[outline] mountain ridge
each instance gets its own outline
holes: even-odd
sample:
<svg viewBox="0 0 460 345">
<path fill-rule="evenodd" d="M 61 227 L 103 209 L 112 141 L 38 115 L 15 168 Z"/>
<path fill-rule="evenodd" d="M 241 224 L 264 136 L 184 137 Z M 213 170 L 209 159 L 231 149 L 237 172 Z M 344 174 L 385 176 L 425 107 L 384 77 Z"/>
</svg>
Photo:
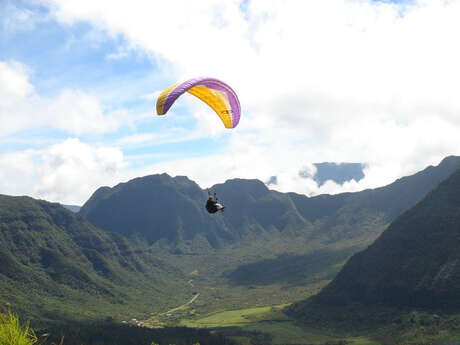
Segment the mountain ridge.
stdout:
<svg viewBox="0 0 460 345">
<path fill-rule="evenodd" d="M 314 302 L 335 304 L 360 302 L 366 304 L 377 304 L 381 303 L 399 307 L 411 307 L 449 309 L 460 309 L 460 254 L 458 250 L 460 243 L 460 168 L 422 200 L 395 220 L 370 247 L 352 257 L 337 276 L 322 292 L 312 299 Z"/>
<path fill-rule="evenodd" d="M 211 187 L 227 206 L 225 212 L 214 217 L 209 217 L 203 206 L 207 193 L 186 177 L 171 177 L 166 174 L 141 177 L 111 188 L 101 186 L 82 207 L 80 214 L 98 226 L 108 231 L 119 232 L 128 236 L 139 233 L 152 243 L 165 238 L 170 241 L 176 241 L 182 238 L 190 240 L 200 232 L 204 232 L 212 246 L 219 246 L 229 240 L 237 240 L 251 228 L 255 231 L 265 231 L 273 227 L 282 232 L 287 228 L 295 232 L 300 230 L 320 233 L 328 229 L 331 236 L 339 239 L 345 235 L 362 235 L 364 231 L 376 231 L 367 226 L 362 231 L 354 230 L 359 217 L 368 217 L 369 221 L 378 219 L 379 228 L 390 222 L 434 188 L 460 165 L 460 157 L 448 156 L 436 167 L 431 166 L 413 175 L 401 178 L 386 186 L 354 193 L 347 193 L 309 197 L 294 193 L 282 193 L 271 190 L 262 182 L 258 180 L 232 179 Z M 148 209 L 132 214 L 126 211 L 127 205 L 138 205 L 141 209 L 143 204 L 151 204 Z M 138 227 L 121 228 L 119 224 L 133 216 Z M 147 217 L 145 213 L 158 215 L 155 219 L 160 226 L 152 227 L 153 217 Z M 124 205 L 120 204 L 120 194 L 128 197 L 132 199 Z M 333 232 L 338 226 L 345 227 L 345 233 Z M 131 193 L 137 187 L 138 195 Z M 177 210 L 184 211 L 180 215 Z M 141 230 L 143 226 L 149 230 Z M 166 213 L 170 219 L 165 219 Z"/>
<path fill-rule="evenodd" d="M 98 205 L 98 201 L 90 198 L 86 206 L 93 202 L 87 209 L 88 219 L 107 231 L 118 232 L 146 243 L 174 263 L 184 272 L 199 272 L 205 290 L 204 282 L 220 286 L 229 295 L 228 300 L 237 299 L 246 301 L 243 297 L 235 296 L 236 291 L 250 296 L 249 287 L 256 287 L 262 291 L 276 291 L 276 299 L 272 303 L 294 302 L 294 295 L 299 299 L 305 298 L 308 287 L 323 284 L 335 276 L 347 259 L 373 242 L 396 217 L 417 202 L 433 189 L 456 168 L 460 168 L 460 156 L 443 159 L 438 166 L 427 168 L 413 175 L 402 178 L 387 186 L 355 193 L 309 197 L 293 193 L 283 193 L 270 190 L 260 180 L 232 179 L 212 187 L 226 206 L 225 212 L 212 215 L 207 214 L 204 207 L 207 193 L 187 178 L 178 178 L 196 192 L 190 197 L 177 188 L 177 181 L 167 175 L 152 175 L 99 191 L 108 197 Z M 138 215 L 134 223 L 138 226 L 125 229 L 119 225 L 132 216 L 125 208 L 139 203 L 148 205 L 148 211 Z M 164 199 L 171 196 L 170 203 L 177 195 L 180 199 L 179 207 L 166 207 Z M 151 216 L 150 209 L 167 217 L 167 222 L 155 222 Z M 109 194 L 115 189 L 120 200 L 123 195 L 129 196 L 124 207 Z M 138 198 L 136 193 L 125 194 L 125 186 L 130 186 L 130 192 L 137 188 L 142 190 L 142 198 Z M 151 182 L 136 186 L 138 182 L 147 180 Z M 109 227 L 104 223 L 108 218 L 111 223 Z M 169 233 L 169 238 L 161 234 L 165 231 Z M 213 299 L 212 294 L 203 298 Z M 256 277 L 262 278 L 258 284 Z"/>
</svg>

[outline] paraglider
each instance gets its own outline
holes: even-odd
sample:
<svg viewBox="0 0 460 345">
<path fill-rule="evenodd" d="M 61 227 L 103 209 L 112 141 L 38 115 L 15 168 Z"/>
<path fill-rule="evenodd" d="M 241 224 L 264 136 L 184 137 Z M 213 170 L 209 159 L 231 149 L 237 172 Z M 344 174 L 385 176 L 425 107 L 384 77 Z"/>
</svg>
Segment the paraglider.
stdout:
<svg viewBox="0 0 460 345">
<path fill-rule="evenodd" d="M 226 128 L 235 128 L 239 123 L 241 111 L 240 104 L 237 96 L 233 89 L 225 83 L 217 79 L 211 78 L 203 77 L 188 80 L 182 83 L 177 83 L 162 91 L 157 100 L 156 105 L 156 110 L 158 115 L 165 115 L 177 99 L 186 92 L 190 93 L 201 100 L 214 110 L 221 120 Z M 208 212 L 213 214 L 226 208 L 220 203 L 219 203 L 215 192 L 213 197 L 208 190 L 208 198 L 205 207 Z"/>
<path fill-rule="evenodd" d="M 216 197 L 216 193 L 214 193 L 214 196 L 211 195 L 209 191 L 208 192 L 208 198 L 205 206 L 207 211 L 210 213 L 215 213 L 219 211 L 221 211 L 223 212 L 225 208 L 225 206 L 224 206 L 218 202 L 218 198 Z"/>
<path fill-rule="evenodd" d="M 217 79 L 211 78 L 203 77 L 188 80 L 182 83 L 175 84 L 162 91 L 157 100 L 156 109 L 158 115 L 165 115 L 177 99 L 183 94 L 187 92 L 195 96 L 204 102 L 213 109 L 220 118 L 226 128 L 234 128 L 239 124 L 241 108 L 237 95 L 229 85 Z"/>
</svg>

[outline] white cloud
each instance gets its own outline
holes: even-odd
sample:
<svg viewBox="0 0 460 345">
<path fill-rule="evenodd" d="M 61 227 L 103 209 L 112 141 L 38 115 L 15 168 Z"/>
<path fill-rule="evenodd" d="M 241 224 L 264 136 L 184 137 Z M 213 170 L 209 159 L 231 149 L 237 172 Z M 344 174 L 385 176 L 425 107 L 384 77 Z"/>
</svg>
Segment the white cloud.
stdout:
<svg viewBox="0 0 460 345">
<path fill-rule="evenodd" d="M 28 80 L 28 70 L 25 66 L 17 62 L 4 62 L 0 61 L 0 98 L 2 101 L 2 106 L 8 106 L 18 99 L 24 99 L 33 92 L 33 87 Z"/>
<path fill-rule="evenodd" d="M 60 129 L 72 134 L 99 133 L 103 133 L 115 131 L 123 122 L 129 122 L 127 112 L 123 110 L 114 111 L 109 113 L 105 112 L 99 101 L 96 97 L 85 94 L 84 92 L 71 90 L 63 90 L 56 99 L 51 101 L 46 109 L 46 116 L 51 118 L 53 127 Z"/>
<path fill-rule="evenodd" d="M 74 135 L 106 133 L 117 130 L 122 124 L 129 124 L 131 120 L 125 110 L 107 111 L 96 97 L 81 91 L 68 89 L 62 91 L 54 98 L 47 98 L 39 95 L 29 80 L 30 70 L 24 65 L 14 61 L 8 62 L 0 62 L 0 124 L 0 136 L 10 135 L 21 131 L 38 128 L 55 128 Z"/>
<path fill-rule="evenodd" d="M 29 150 L 22 152 L 17 152 L 0 155 L 0 193 L 12 195 L 28 195 L 38 198 L 70 204 L 83 204 L 94 191 L 101 186 L 112 185 L 119 182 L 123 177 L 122 172 L 125 164 L 123 154 L 119 149 L 111 147 L 93 147 L 74 138 L 72 138 L 42 150 Z"/>
<path fill-rule="evenodd" d="M 379 186 L 431 164 L 437 164 L 445 155 L 460 154 L 460 99 L 457 95 L 460 77 L 460 46 L 456 43 L 460 29 L 460 1 L 422 0 L 403 5 L 363 0 L 281 1 L 253 0 L 248 2 L 245 10 L 240 9 L 241 1 L 133 1 L 129 2 L 66 0 L 45 0 L 57 20 L 68 25 L 83 20 L 113 36 L 123 35 L 128 49 L 139 49 L 150 55 L 166 80 L 208 75 L 224 79 L 238 91 L 243 109 L 241 124 L 230 134 L 219 127 L 198 107 L 190 103 L 199 124 L 197 131 L 202 134 L 231 135 L 230 145 L 221 155 L 159 164 L 151 169 L 167 171 L 172 174 L 187 174 L 205 186 L 232 177 L 256 177 L 263 180 L 273 175 L 279 176 L 279 189 L 284 190 L 323 192 Z M 318 190 L 296 175 L 306 162 L 341 161 L 368 163 L 367 177 L 358 183 L 341 186 L 326 185 Z"/>
</svg>

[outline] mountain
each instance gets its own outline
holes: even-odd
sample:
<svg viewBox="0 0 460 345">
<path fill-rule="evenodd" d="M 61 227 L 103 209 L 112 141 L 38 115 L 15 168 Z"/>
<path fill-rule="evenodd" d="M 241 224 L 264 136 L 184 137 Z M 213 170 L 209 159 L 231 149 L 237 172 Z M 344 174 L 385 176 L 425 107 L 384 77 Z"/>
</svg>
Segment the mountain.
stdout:
<svg viewBox="0 0 460 345">
<path fill-rule="evenodd" d="M 249 306 L 288 303 L 310 295 L 312 287 L 317 288 L 334 277 L 348 258 L 368 245 L 398 216 L 419 201 L 460 166 L 460 157 L 448 157 L 435 167 L 430 167 L 416 174 L 400 179 L 385 187 L 354 193 L 308 197 L 300 194 L 271 191 L 259 180 L 231 179 L 212 188 L 227 206 L 225 212 L 211 215 L 203 208 L 207 193 L 186 177 L 171 177 L 166 174 L 148 176 L 110 187 L 100 187 L 76 214 L 57 204 L 25 197 L 0 196 L 0 306 L 9 303 L 28 317 L 46 320 L 114 317 L 122 320 L 130 315 L 138 317 L 186 303 L 194 292 L 201 295 L 194 305 L 200 313 L 215 311 L 217 307 L 233 309 L 242 305 Z"/>
<path fill-rule="evenodd" d="M 460 157 L 451 156 L 445 159 L 436 167 L 431 166 L 416 174 L 402 178 L 387 186 L 355 193 L 348 193 L 310 197 L 293 193 L 281 193 L 270 190 L 261 181 L 237 179 L 229 180 L 211 187 L 227 206 L 225 212 L 212 216 L 206 213 L 203 205 L 207 195 L 197 184 L 182 175 L 173 178 L 166 174 L 148 176 L 120 184 L 112 188 L 100 187 L 83 206 L 80 214 L 97 226 L 105 230 L 129 236 L 140 236 L 152 243 L 162 239 L 174 242 L 192 240 L 200 234 L 214 247 L 239 239 L 244 235 L 274 230 L 287 233 L 301 233 L 330 242 L 358 236 L 369 236 L 374 239 L 386 225 L 422 198 L 455 170 L 460 167 Z"/>
<path fill-rule="evenodd" d="M 368 305 L 386 305 L 399 308 L 403 307 L 433 309 L 445 311 L 451 310 L 460 311 L 460 168 L 420 202 L 397 218 L 381 235 L 374 243 L 365 250 L 354 255 L 330 284 L 309 301 L 298 304 L 293 309 L 299 316 L 306 313 L 303 307 L 309 304 L 338 306 L 356 303 Z"/>
<path fill-rule="evenodd" d="M 364 176 L 364 164 L 358 163 L 344 163 L 325 162 L 321 163 L 316 163 L 312 164 L 316 167 L 316 172 L 313 178 L 321 187 L 326 181 L 330 180 L 338 184 L 342 184 L 345 182 L 353 180 L 360 181 Z M 301 172 L 299 176 L 307 177 Z"/>
<path fill-rule="evenodd" d="M 365 176 L 363 171 L 364 167 L 364 164 L 358 163 L 337 163 L 325 162 L 323 163 L 314 163 L 317 170 L 314 176 L 314 180 L 318 183 L 319 186 L 323 185 L 326 181 L 331 180 L 339 184 L 352 180 L 359 181 Z"/>
<path fill-rule="evenodd" d="M 301 214 L 306 218 L 314 222 L 321 224 L 320 228 L 322 233 L 327 234 L 330 240 L 347 238 L 369 234 L 374 235 L 381 232 L 381 225 L 387 225 L 406 210 L 422 199 L 427 193 L 436 188 L 439 183 L 444 180 L 460 167 L 460 157 L 451 156 L 442 160 L 438 166 L 431 166 L 413 175 L 401 178 L 389 185 L 374 189 L 370 189 L 354 193 L 346 193 L 335 195 L 322 195 L 310 198 L 291 193 L 291 197 Z"/>
<path fill-rule="evenodd" d="M 173 178 L 166 174 L 137 178 L 126 183 L 119 184 L 113 188 L 103 187 L 98 189 L 84 205 L 80 210 L 80 214 L 97 226 L 105 230 L 133 237 L 140 236 L 145 239 L 151 244 L 162 239 L 176 243 L 193 239 L 199 234 L 204 234 L 206 240 L 214 246 L 218 246 L 221 239 L 226 238 L 233 238 L 232 234 L 227 232 L 220 216 L 210 218 L 204 207 L 204 201 L 208 195 L 197 184 L 186 177 L 180 176 Z"/>
<path fill-rule="evenodd" d="M 0 195 L 0 305 L 9 304 L 27 317 L 34 319 L 40 318 L 42 322 L 53 320 L 114 317 L 129 317 L 133 311 L 137 314 L 149 312 L 158 308 L 165 308 L 174 303 L 174 297 L 169 296 L 173 292 L 182 298 L 184 291 L 181 273 L 170 265 L 153 256 L 148 249 L 134 244 L 121 235 L 114 233 L 107 233 L 91 224 L 79 215 L 65 209 L 61 205 L 27 197 L 15 197 Z M 152 295 L 147 301 L 142 295 L 146 294 Z"/>
<path fill-rule="evenodd" d="M 460 167 L 460 157 L 445 158 L 438 166 L 431 166 L 416 174 L 402 178 L 387 186 L 355 193 L 309 197 L 293 193 L 285 193 L 269 190 L 263 182 L 257 180 L 233 179 L 211 187 L 226 205 L 225 212 L 212 215 L 206 213 L 204 206 L 207 194 L 197 184 L 185 177 L 171 177 L 165 174 L 138 178 L 111 188 L 105 187 L 98 189 L 82 208 L 80 213 L 95 225 L 109 232 L 116 232 L 145 243 L 153 248 L 166 260 L 185 272 L 195 272 L 201 278 L 193 281 L 198 291 L 209 291 L 208 295 L 202 294 L 203 300 L 214 301 L 221 304 L 237 300 L 243 303 L 255 303 L 271 296 L 271 303 L 286 303 L 306 297 L 307 287 L 326 282 L 334 277 L 349 257 L 371 244 L 394 219 L 419 201 L 442 181 Z M 209 290 L 209 285 L 218 286 L 223 297 Z"/>
<path fill-rule="evenodd" d="M 63 207 L 73 212 L 78 213 L 80 211 L 81 207 L 82 206 L 74 205 L 69 205 L 61 204 Z"/>
<path fill-rule="evenodd" d="M 313 174 L 307 169 L 298 171 L 299 176 L 306 179 L 313 179 L 320 187 L 329 180 L 341 185 L 348 181 L 354 180 L 359 181 L 364 178 L 364 171 L 365 165 L 361 163 L 344 163 L 325 162 L 321 163 L 313 163 L 317 171 Z M 278 176 L 272 176 L 264 183 L 268 186 L 277 185 L 278 183 Z"/>
</svg>

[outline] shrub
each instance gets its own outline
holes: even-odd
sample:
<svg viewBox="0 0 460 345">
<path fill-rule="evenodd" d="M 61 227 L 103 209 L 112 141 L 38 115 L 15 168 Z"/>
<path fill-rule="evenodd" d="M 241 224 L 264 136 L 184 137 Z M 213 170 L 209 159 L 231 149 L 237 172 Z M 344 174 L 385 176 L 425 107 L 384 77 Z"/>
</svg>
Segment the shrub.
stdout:
<svg viewBox="0 0 460 345">
<path fill-rule="evenodd" d="M 37 338 L 33 330 L 28 325 L 22 326 L 19 321 L 19 317 L 11 312 L 10 311 L 6 314 L 0 314 L 0 345 L 32 345 L 37 343 Z"/>
</svg>

